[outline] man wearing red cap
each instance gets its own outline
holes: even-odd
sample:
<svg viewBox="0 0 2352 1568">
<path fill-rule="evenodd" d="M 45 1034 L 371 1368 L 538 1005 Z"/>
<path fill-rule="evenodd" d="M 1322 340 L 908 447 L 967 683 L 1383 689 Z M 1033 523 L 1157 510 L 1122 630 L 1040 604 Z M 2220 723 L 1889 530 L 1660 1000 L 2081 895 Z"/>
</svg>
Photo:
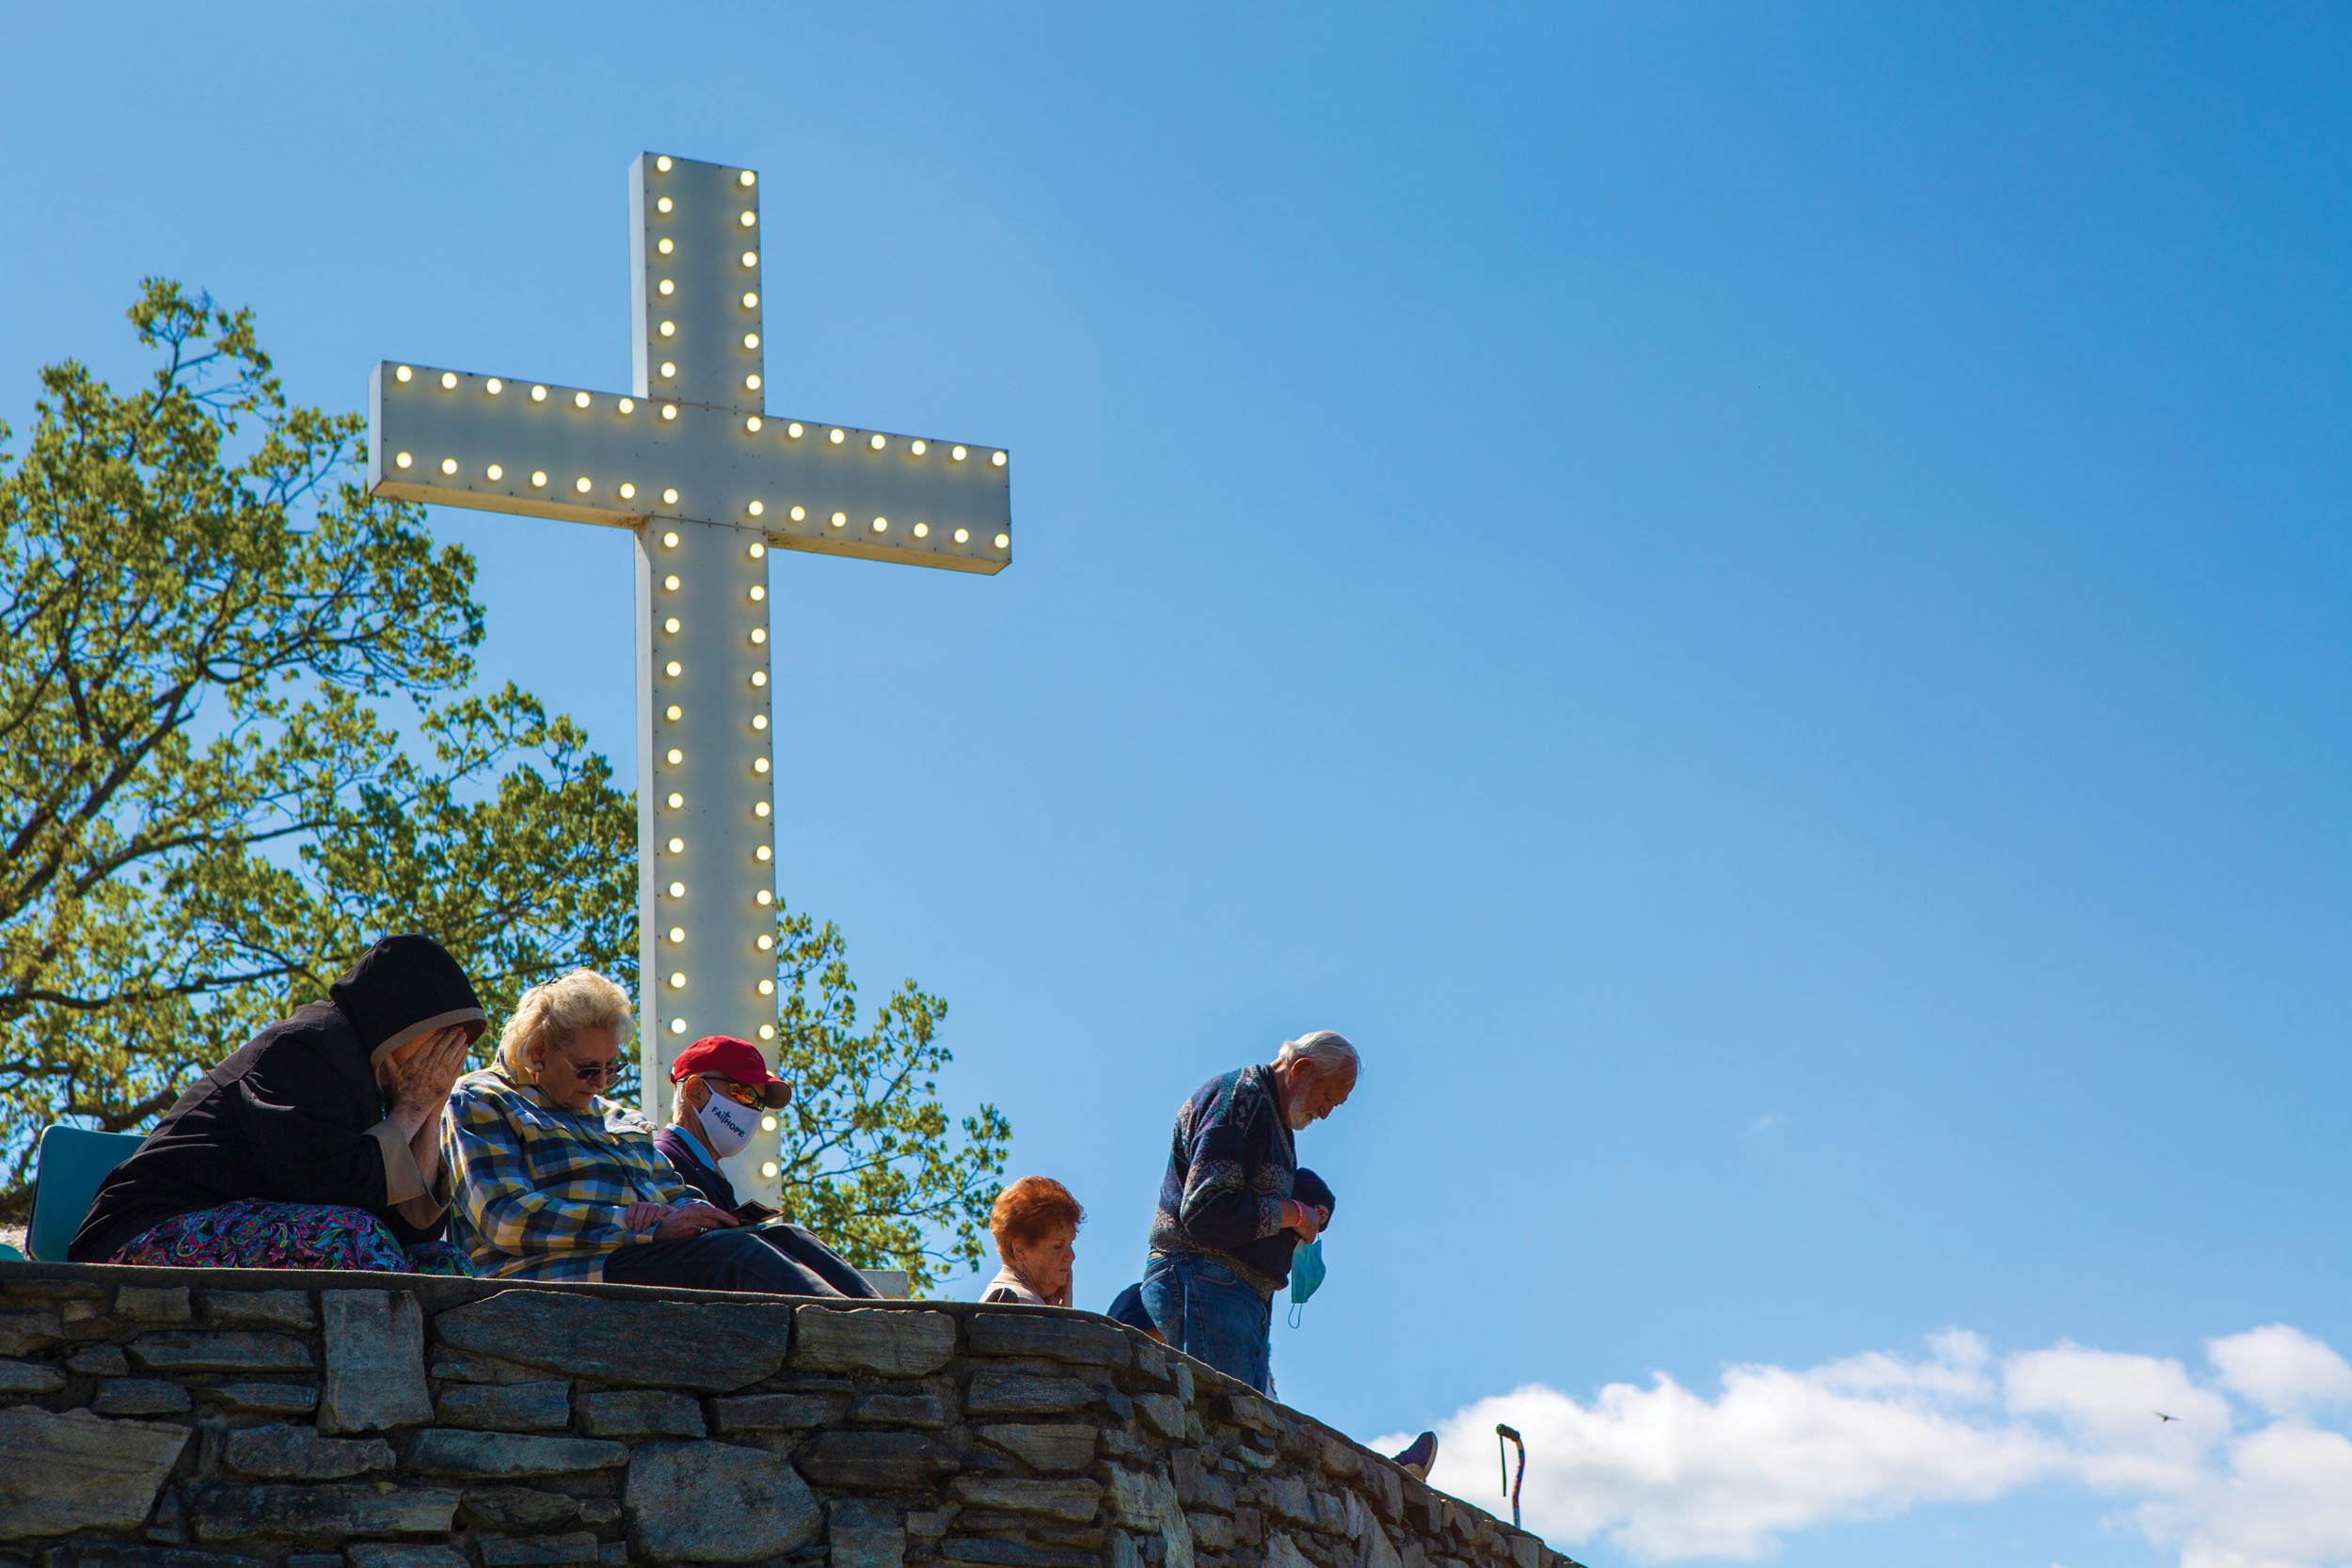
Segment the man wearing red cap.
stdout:
<svg viewBox="0 0 2352 1568">
<path fill-rule="evenodd" d="M 791 1100 L 791 1085 L 774 1076 L 757 1047 L 739 1037 L 716 1036 L 699 1039 L 675 1057 L 669 1073 L 674 1085 L 673 1123 L 659 1130 L 653 1140 L 680 1176 L 713 1205 L 752 1226 L 754 1233 L 810 1277 L 807 1294 L 874 1297 L 880 1294 L 862 1275 L 806 1228 L 784 1221 L 763 1205 L 740 1202 L 719 1163 L 746 1148 L 763 1114 L 780 1112 Z"/>
</svg>

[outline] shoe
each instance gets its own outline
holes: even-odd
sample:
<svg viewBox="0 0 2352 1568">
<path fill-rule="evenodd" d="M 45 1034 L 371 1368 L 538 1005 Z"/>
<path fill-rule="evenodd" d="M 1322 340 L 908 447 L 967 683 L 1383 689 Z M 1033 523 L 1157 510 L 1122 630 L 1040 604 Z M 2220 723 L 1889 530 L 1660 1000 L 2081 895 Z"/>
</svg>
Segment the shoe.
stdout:
<svg viewBox="0 0 2352 1568">
<path fill-rule="evenodd" d="M 1437 1456 L 1438 1445 L 1434 1432 L 1424 1431 L 1412 1444 L 1393 1457 L 1393 1461 L 1417 1480 L 1425 1481 Z"/>
</svg>

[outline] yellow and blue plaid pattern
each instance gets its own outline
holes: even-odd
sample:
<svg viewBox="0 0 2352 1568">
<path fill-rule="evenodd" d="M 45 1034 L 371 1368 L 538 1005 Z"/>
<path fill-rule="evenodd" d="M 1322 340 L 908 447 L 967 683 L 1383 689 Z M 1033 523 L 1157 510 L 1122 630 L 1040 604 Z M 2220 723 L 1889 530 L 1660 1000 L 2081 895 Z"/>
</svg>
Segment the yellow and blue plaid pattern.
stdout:
<svg viewBox="0 0 2352 1568">
<path fill-rule="evenodd" d="M 635 1201 L 684 1204 L 699 1198 L 652 1142 L 651 1129 L 641 1113 L 598 1097 L 586 1114 L 564 1111 L 493 1067 L 463 1077 L 452 1092 L 442 1128 L 442 1157 L 455 1179 L 449 1239 L 467 1251 L 479 1276 L 598 1281 L 607 1259 L 618 1247 L 648 1242 L 653 1232 L 624 1228 L 622 1212 Z"/>
</svg>

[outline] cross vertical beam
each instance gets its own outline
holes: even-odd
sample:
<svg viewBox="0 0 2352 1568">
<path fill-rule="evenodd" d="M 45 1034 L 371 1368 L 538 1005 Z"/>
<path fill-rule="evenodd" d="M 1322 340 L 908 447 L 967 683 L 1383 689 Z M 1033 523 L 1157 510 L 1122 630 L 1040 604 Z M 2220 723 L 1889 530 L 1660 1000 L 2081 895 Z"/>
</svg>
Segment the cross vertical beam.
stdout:
<svg viewBox="0 0 2352 1568">
<path fill-rule="evenodd" d="M 775 547 L 993 575 L 1010 562 L 1009 457 L 1002 450 L 765 415 L 763 261 L 755 171 L 648 152 L 631 164 L 633 391 L 621 395 L 412 364 L 380 363 L 371 380 L 371 484 L 375 495 L 629 529 L 635 539 L 641 977 L 637 1009 L 645 1109 L 659 1121 L 670 1111 L 669 1066 L 683 1047 L 706 1034 L 734 1034 L 776 1050 L 775 813 L 768 552 Z M 777 1132 L 766 1127 L 727 1166 L 739 1191 L 771 1200 L 777 1196 Z"/>
</svg>

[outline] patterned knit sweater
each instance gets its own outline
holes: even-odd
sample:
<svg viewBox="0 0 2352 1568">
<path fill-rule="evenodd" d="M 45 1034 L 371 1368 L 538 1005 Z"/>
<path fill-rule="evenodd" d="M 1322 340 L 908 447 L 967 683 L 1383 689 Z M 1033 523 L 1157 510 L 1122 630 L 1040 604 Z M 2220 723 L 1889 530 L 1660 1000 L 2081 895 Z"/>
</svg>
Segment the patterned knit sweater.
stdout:
<svg viewBox="0 0 2352 1568">
<path fill-rule="evenodd" d="M 1328 1209 L 1335 1204 L 1329 1190 L 1312 1172 L 1298 1169 L 1293 1135 L 1280 1115 L 1269 1067 L 1256 1064 L 1215 1078 L 1197 1090 L 1177 1113 L 1170 1157 L 1149 1239 L 1153 1253 L 1196 1253 L 1222 1260 L 1261 1294 L 1269 1298 L 1287 1283 L 1296 1234 L 1281 1226 L 1281 1209 L 1288 1198 Z"/>
</svg>

